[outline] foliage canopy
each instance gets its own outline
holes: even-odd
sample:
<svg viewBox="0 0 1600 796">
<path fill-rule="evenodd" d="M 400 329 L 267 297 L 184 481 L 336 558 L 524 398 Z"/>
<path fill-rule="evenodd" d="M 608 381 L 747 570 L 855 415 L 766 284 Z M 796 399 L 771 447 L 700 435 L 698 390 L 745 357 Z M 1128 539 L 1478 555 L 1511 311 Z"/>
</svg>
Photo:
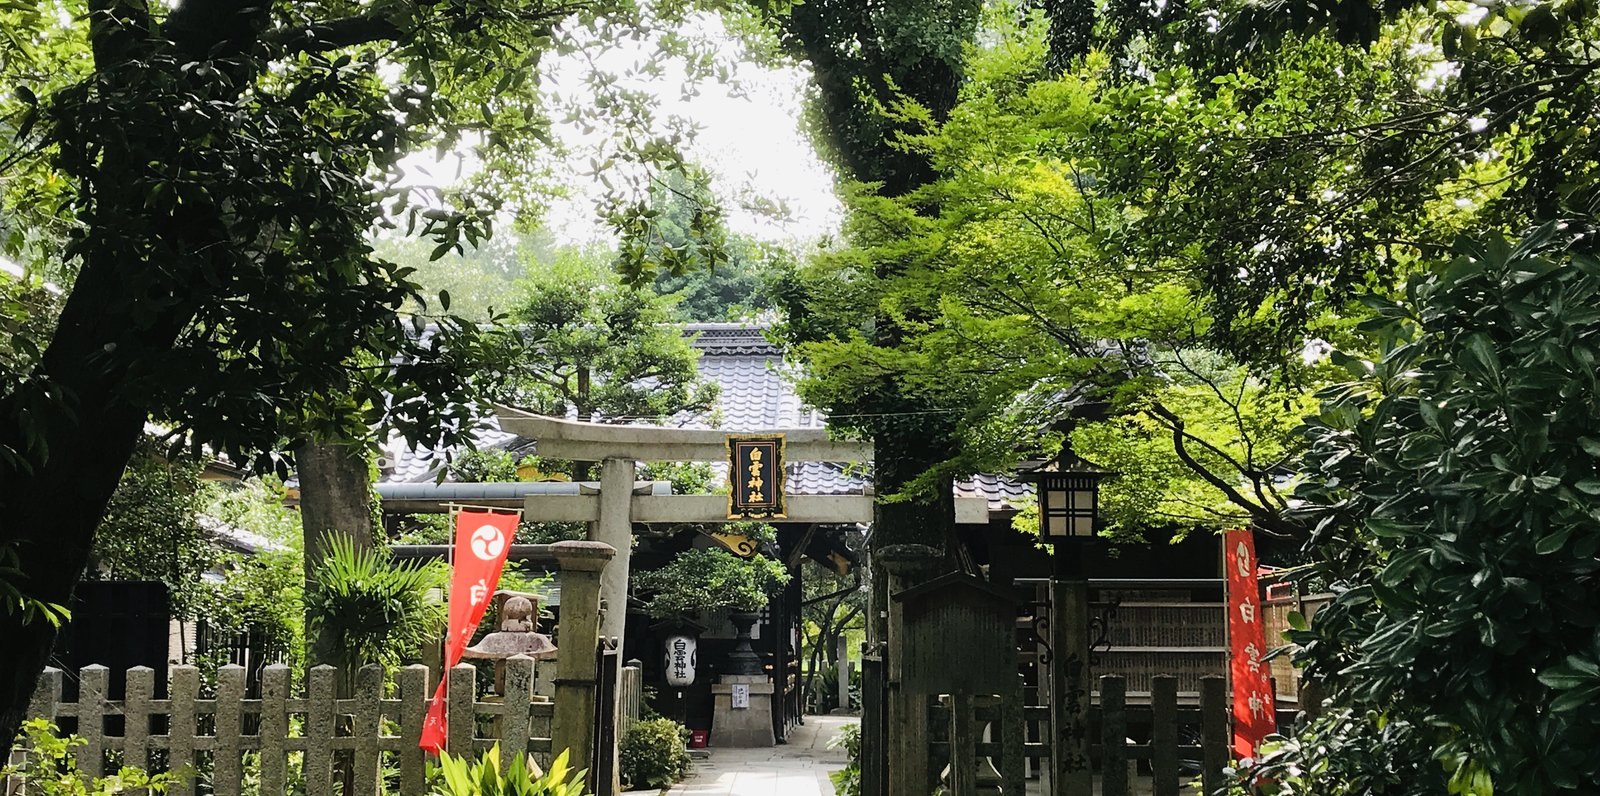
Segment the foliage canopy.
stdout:
<svg viewBox="0 0 1600 796">
<path fill-rule="evenodd" d="M 1600 359 L 1600 263 L 1589 231 L 1550 223 L 1517 242 L 1461 240 L 1450 263 L 1408 282 L 1404 301 L 1370 298 L 1378 316 L 1369 322 L 1391 342 L 1380 358 L 1345 360 L 1359 380 L 1327 389 L 1320 412 L 1308 425 L 1307 481 L 1299 490 L 1317 564 L 1312 574 L 1333 585 L 1338 598 L 1292 636 L 1305 647 L 1300 658 L 1342 711 L 1310 728 L 1311 738 L 1342 722 L 1355 739 L 1393 738 L 1364 753 L 1346 738 L 1332 769 L 1309 764 L 1328 753 L 1303 742 L 1266 756 L 1257 776 L 1293 784 L 1293 793 L 1431 793 L 1428 783 L 1447 777 L 1452 793 L 1544 793 L 1600 786 L 1600 769 L 1591 753 L 1600 735 L 1589 708 L 1600 695 L 1599 524 L 1594 501 L 1600 493 L 1600 387 L 1595 366 Z M 1426 769 L 1430 759 L 1444 766 L 1418 781 L 1390 781 L 1393 770 Z M 1374 752 L 1367 765 L 1348 766 Z"/>
</svg>

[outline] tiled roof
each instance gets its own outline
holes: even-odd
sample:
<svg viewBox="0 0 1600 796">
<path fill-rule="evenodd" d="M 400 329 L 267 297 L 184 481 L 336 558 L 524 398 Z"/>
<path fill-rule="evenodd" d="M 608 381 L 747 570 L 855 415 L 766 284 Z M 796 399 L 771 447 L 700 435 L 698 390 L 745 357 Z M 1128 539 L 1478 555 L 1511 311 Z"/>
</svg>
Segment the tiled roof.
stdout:
<svg viewBox="0 0 1600 796">
<path fill-rule="evenodd" d="M 262 535 L 229 524 L 209 515 L 202 514 L 197 516 L 198 526 L 212 536 L 214 540 L 226 547 L 237 552 L 253 554 L 263 551 L 283 551 L 289 548 Z"/>
<path fill-rule="evenodd" d="M 1033 499 L 1033 490 L 1030 484 L 1018 482 L 1008 477 L 991 474 L 978 474 L 955 480 L 953 491 L 957 497 L 978 497 L 987 498 L 990 512 L 1014 510 L 1018 506 L 1026 504 Z"/>
<path fill-rule="evenodd" d="M 715 428 L 734 433 L 783 428 L 818 428 L 826 426 L 823 414 L 803 405 L 794 388 L 794 380 L 785 370 L 781 347 L 767 339 L 765 327 L 736 324 L 692 324 L 686 330 L 700 354 L 698 366 L 701 377 L 721 387 L 716 407 L 711 413 L 676 415 L 665 424 L 672 427 Z M 792 462 L 787 467 L 789 495 L 833 495 L 862 494 L 871 484 L 870 465 L 823 462 Z M 1000 476 L 986 474 L 958 480 L 954 488 L 957 497 L 987 497 L 991 511 L 1005 511 L 1012 502 L 1028 500 L 1032 488 Z M 443 461 L 432 451 L 407 452 L 397 438 L 389 447 L 383 481 L 396 482 L 432 481 Z M 492 422 L 476 434 L 479 449 L 507 449 L 519 454 L 535 453 L 537 442 L 503 432 Z M 717 465 L 720 478 L 726 467 Z"/>
</svg>

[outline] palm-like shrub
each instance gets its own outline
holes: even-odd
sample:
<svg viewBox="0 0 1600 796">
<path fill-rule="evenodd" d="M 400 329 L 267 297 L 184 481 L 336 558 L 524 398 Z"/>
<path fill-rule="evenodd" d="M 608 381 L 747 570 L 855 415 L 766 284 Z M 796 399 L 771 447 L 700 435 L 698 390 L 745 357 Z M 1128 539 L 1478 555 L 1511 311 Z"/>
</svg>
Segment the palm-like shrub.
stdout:
<svg viewBox="0 0 1600 796">
<path fill-rule="evenodd" d="M 336 664 L 348 672 L 366 664 L 398 665 L 425 643 L 438 637 L 446 622 L 445 604 L 429 595 L 431 589 L 443 589 L 448 579 L 442 564 L 396 563 L 380 550 L 358 549 L 348 539 L 331 535 L 326 544 L 327 555 L 315 568 L 316 584 L 305 593 L 306 618 L 319 646 L 319 659 Z"/>
<path fill-rule="evenodd" d="M 503 772 L 500 766 L 500 748 L 498 743 L 475 762 L 463 757 L 454 757 L 447 752 L 442 755 L 432 778 L 436 783 L 432 789 L 435 796 L 583 796 L 586 771 L 571 772 L 568 766 L 568 752 L 564 750 L 553 761 L 549 770 L 541 774 L 527 764 L 522 756 L 516 756 Z"/>
</svg>

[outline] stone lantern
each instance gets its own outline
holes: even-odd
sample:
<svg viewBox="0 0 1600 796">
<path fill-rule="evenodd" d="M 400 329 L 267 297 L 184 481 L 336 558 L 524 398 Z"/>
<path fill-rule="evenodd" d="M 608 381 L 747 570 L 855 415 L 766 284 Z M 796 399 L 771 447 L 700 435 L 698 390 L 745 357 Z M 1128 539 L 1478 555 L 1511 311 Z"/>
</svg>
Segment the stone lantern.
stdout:
<svg viewBox="0 0 1600 796">
<path fill-rule="evenodd" d="M 539 661 L 554 660 L 558 651 L 549 636 L 537 632 L 537 596 L 519 593 L 501 592 L 495 596 L 506 596 L 499 609 L 499 630 L 488 633 L 476 644 L 465 649 L 462 657 L 495 661 L 496 691 L 504 692 L 504 660 L 517 655 L 525 655 Z"/>
</svg>

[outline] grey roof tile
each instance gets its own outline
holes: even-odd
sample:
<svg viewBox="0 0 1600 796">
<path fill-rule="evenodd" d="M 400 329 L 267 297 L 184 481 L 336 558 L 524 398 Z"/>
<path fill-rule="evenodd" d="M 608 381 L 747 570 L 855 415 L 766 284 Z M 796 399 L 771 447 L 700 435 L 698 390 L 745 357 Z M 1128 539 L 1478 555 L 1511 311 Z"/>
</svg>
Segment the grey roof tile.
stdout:
<svg viewBox="0 0 1600 796">
<path fill-rule="evenodd" d="M 671 427 L 715 428 L 734 433 L 783 428 L 820 428 L 826 425 L 823 414 L 805 406 L 794 389 L 794 380 L 786 371 L 781 348 L 766 338 L 766 327 L 739 324 L 691 324 L 685 331 L 696 336 L 692 344 L 700 352 L 699 371 L 702 377 L 721 386 L 716 410 L 703 414 L 680 413 L 664 424 Z M 861 494 L 871 483 L 870 467 L 823 462 L 791 462 L 786 469 L 788 492 L 793 495 L 830 495 Z M 389 467 L 384 468 L 384 482 L 433 481 L 444 460 L 436 452 L 427 450 L 409 451 L 397 437 L 387 446 Z M 1012 502 L 1025 502 L 1032 494 L 1031 487 L 1002 476 L 984 474 L 958 480 L 953 488 L 957 496 L 988 498 L 991 511 L 1005 510 Z M 475 435 L 479 449 L 505 448 L 517 453 L 533 453 L 537 443 L 502 431 L 491 421 Z M 717 464 L 719 483 L 725 483 L 725 466 Z"/>
</svg>

